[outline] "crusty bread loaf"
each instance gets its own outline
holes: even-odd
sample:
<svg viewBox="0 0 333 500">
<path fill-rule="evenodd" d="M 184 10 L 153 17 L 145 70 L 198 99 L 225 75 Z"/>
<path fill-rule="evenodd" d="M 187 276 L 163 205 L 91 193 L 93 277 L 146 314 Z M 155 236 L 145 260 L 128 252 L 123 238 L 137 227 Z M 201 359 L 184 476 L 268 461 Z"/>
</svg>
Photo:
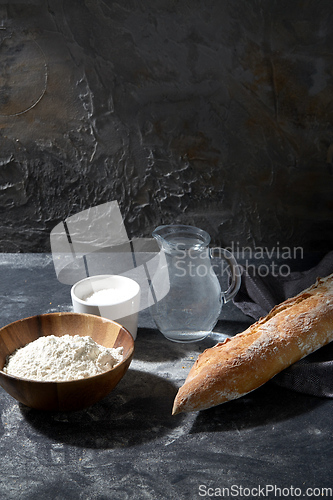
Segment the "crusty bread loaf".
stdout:
<svg viewBox="0 0 333 500">
<path fill-rule="evenodd" d="M 269 314 L 252 325 L 245 331 L 215 346 L 204 351 L 198 358 L 190 371 L 184 384 L 179 390 L 175 399 L 172 413 L 195 411 L 209 408 L 240 397 L 259 387 L 287 367 L 314 351 L 333 340 L 333 274 L 325 278 L 318 278 L 315 284 L 294 297 L 287 300 L 273 308 Z"/>
</svg>

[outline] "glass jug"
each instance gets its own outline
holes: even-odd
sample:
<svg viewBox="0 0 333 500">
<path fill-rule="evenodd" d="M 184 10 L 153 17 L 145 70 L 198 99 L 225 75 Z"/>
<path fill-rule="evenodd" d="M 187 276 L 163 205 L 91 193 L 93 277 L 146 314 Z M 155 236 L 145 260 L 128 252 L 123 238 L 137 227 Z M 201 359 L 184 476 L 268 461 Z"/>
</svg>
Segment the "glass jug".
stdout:
<svg viewBox="0 0 333 500">
<path fill-rule="evenodd" d="M 157 241 L 161 250 L 158 268 L 152 278 L 148 296 L 148 302 L 152 316 L 158 328 L 167 339 L 178 342 L 192 342 L 204 339 L 212 330 L 216 324 L 223 304 L 233 298 L 239 290 L 241 278 L 236 260 L 228 250 L 220 248 L 209 249 L 210 237 L 206 231 L 195 227 L 184 225 L 166 225 L 157 227 L 151 234 Z M 219 257 L 226 262 L 231 276 L 231 283 L 227 291 L 222 292 L 219 281 L 215 273 L 210 259 L 216 256 L 217 252 Z"/>
</svg>

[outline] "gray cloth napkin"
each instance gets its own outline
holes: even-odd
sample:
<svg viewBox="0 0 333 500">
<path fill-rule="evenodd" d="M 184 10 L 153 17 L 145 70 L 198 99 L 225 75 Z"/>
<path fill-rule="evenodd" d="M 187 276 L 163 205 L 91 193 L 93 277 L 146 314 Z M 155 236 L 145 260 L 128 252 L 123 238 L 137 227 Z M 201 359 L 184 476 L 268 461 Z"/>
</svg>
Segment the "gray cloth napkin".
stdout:
<svg viewBox="0 0 333 500">
<path fill-rule="evenodd" d="M 248 315 L 257 320 L 265 315 L 277 304 L 299 293 L 313 284 L 318 277 L 326 277 L 333 272 L 333 251 L 325 256 L 315 267 L 303 272 L 293 272 L 284 277 L 270 274 L 264 277 L 258 276 L 251 267 L 247 269 L 243 268 L 242 283 L 239 291 L 234 300 L 235 305 Z M 333 398 L 333 341 L 305 358 L 297 362 L 273 378 L 274 383 L 301 393 L 324 397 Z"/>
</svg>

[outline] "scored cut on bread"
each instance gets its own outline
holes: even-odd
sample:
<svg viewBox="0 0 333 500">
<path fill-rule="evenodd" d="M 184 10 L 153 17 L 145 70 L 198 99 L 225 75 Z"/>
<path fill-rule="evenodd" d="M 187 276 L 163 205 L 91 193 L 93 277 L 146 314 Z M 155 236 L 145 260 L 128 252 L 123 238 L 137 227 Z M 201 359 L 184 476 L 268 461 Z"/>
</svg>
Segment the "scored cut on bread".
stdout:
<svg viewBox="0 0 333 500">
<path fill-rule="evenodd" d="M 333 340 L 333 273 L 325 278 L 318 278 L 315 284 L 293 297 L 274 307 L 265 317 L 261 318 L 244 331 L 206 350 L 198 356 L 185 381 L 175 397 L 172 414 L 203 410 L 240 397 L 258 388 L 287 367 Z"/>
</svg>

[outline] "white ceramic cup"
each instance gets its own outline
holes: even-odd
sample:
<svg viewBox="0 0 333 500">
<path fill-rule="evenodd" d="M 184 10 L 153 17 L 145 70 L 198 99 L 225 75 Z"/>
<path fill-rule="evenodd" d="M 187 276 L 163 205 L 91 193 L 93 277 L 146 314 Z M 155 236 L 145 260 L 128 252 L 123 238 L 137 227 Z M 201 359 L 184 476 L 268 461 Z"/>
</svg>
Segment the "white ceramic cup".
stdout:
<svg viewBox="0 0 333 500">
<path fill-rule="evenodd" d="M 74 312 L 92 314 L 110 319 L 115 321 L 126 328 L 131 334 L 134 340 L 137 338 L 138 314 L 140 307 L 140 298 L 141 292 L 139 284 L 135 281 L 127 277 L 118 275 L 97 275 L 83 279 L 72 286 L 71 291 L 71 295 Z"/>
</svg>

